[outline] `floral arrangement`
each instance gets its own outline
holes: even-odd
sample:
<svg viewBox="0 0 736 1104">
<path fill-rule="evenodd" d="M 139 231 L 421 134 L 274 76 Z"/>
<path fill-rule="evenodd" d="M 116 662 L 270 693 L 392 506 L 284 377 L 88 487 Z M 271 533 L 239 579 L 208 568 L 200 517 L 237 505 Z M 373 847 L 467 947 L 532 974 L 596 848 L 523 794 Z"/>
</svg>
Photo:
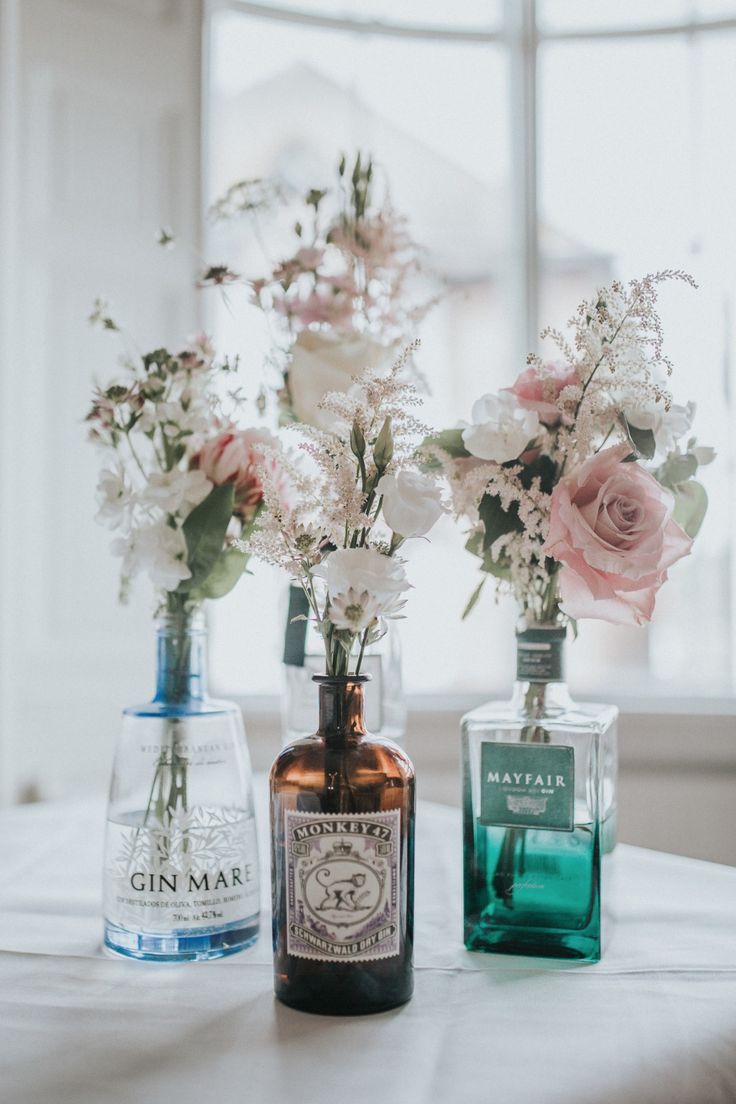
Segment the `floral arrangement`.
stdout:
<svg viewBox="0 0 736 1104">
<path fill-rule="evenodd" d="M 103 451 L 107 463 L 99 475 L 97 520 L 120 533 L 111 547 L 122 559 L 121 599 L 126 597 L 131 579 L 144 571 L 161 595 L 161 605 L 170 613 L 185 613 L 206 598 L 218 598 L 229 592 L 245 570 L 248 558 L 238 541 L 250 533 L 263 509 L 262 470 L 268 470 L 273 486 L 278 483 L 277 439 L 265 429 L 237 429 L 232 418 L 240 400 L 237 392 L 219 398 L 221 380 L 226 382 L 237 366 L 227 360 L 217 361 L 208 337 L 200 334 L 175 354 L 162 347 L 139 357 L 123 358 L 124 376 L 103 388 L 97 388 L 87 417 L 90 439 Z M 110 330 L 120 330 L 99 300 L 90 319 Z"/>
<path fill-rule="evenodd" d="M 407 344 L 434 300 L 420 297 L 416 283 L 421 271 L 420 252 L 407 233 L 406 220 L 393 209 L 384 188 L 379 198 L 374 162 L 358 153 L 351 168 L 342 156 L 333 186 L 307 190 L 293 225 L 294 252 L 271 267 L 267 274 L 250 282 L 252 300 L 274 322 L 285 359 L 280 365 L 279 403 L 283 420 L 328 428 L 320 401 L 327 392 L 348 390 L 354 379 L 365 367 L 389 369 L 398 344 Z M 284 191 L 256 179 L 235 184 L 214 207 L 215 217 L 224 218 L 244 212 L 253 217 L 264 208 L 284 201 Z M 226 278 L 219 267 L 205 273 L 205 282 L 221 284 Z"/>
<path fill-rule="evenodd" d="M 404 367 L 410 348 L 386 374 L 365 368 L 349 393 L 331 392 L 320 403 L 335 428 L 332 433 L 310 426 L 299 448 L 303 456 L 284 459 L 284 471 L 292 490 L 286 497 L 271 471 L 263 470 L 266 511 L 262 522 L 247 543 L 250 552 L 286 570 L 305 592 L 314 624 L 324 642 L 328 675 L 359 674 L 365 648 L 386 633 L 388 619 L 401 617 L 409 584 L 400 550 L 407 539 L 425 536 L 442 514 L 441 491 L 434 476 L 417 469 L 416 442 L 426 430 L 411 411 L 420 401 L 413 384 L 405 378 Z M 357 650 L 354 672 L 350 672 L 351 658 Z"/>
<path fill-rule="evenodd" d="M 489 576 L 515 597 L 526 620 L 540 622 L 597 618 L 620 624 L 642 624 L 652 617 L 656 595 L 674 562 L 688 554 L 707 510 L 707 492 L 693 477 L 715 454 L 690 436 L 695 404 L 676 405 L 666 384 L 673 368 L 663 351 L 663 333 L 657 309 L 658 288 L 666 280 L 679 280 L 695 287 L 691 277 L 679 271 L 663 271 L 625 285 L 617 281 L 580 304 L 570 323 L 571 341 L 552 328 L 542 332 L 556 347 L 558 359 L 550 363 L 533 354 L 512 387 L 480 397 L 472 409 L 472 421 L 427 439 L 425 449 L 432 463 L 442 465 L 450 487 L 455 515 L 471 525 L 466 548 L 480 558 L 483 577 L 465 609 L 471 610 Z"/>
</svg>

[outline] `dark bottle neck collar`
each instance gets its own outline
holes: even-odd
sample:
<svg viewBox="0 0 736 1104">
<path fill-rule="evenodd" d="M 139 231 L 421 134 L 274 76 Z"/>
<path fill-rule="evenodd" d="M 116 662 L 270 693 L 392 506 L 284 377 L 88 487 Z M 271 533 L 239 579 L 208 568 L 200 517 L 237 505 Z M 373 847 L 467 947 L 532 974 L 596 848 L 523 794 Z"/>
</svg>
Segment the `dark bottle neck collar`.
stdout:
<svg viewBox="0 0 736 1104">
<path fill-rule="evenodd" d="M 157 618 L 157 679 L 155 701 L 170 704 L 180 704 L 192 701 L 203 701 L 207 696 L 207 630 L 202 610 L 198 608 L 184 611 L 168 612 Z"/>
<path fill-rule="evenodd" d="M 546 713 L 564 711 L 570 703 L 565 677 L 565 657 L 566 627 L 558 624 L 535 624 L 521 624 L 516 633 L 517 653 L 517 664 L 514 700 L 518 708 L 528 716 L 539 717 Z"/>
<path fill-rule="evenodd" d="M 317 734 L 329 742 L 356 741 L 366 734 L 364 715 L 364 686 L 371 680 L 369 675 L 348 676 L 342 677 L 316 675 L 312 677 L 319 687 L 319 726 Z"/>
</svg>

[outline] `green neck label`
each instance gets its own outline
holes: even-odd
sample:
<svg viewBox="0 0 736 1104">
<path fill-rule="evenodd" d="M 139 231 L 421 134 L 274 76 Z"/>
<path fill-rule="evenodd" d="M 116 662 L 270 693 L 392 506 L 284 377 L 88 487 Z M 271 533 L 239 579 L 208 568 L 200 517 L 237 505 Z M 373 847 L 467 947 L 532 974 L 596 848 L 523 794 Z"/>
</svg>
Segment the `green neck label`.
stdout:
<svg viewBox="0 0 736 1104">
<path fill-rule="evenodd" d="M 574 826 L 574 795 L 575 789 L 574 752 L 572 747 L 545 744 L 485 742 L 481 744 L 481 796 L 480 823 L 488 826 L 517 827 L 572 831 Z"/>
<path fill-rule="evenodd" d="M 555 626 L 551 628 L 533 628 L 517 633 L 517 682 L 564 682 L 564 648 L 566 633 L 564 628 Z"/>
<path fill-rule="evenodd" d="M 300 667 L 305 666 L 305 657 L 306 637 L 308 622 L 305 618 L 309 616 L 309 603 L 301 586 L 291 585 L 289 591 L 289 599 L 283 655 L 283 664 Z"/>
</svg>

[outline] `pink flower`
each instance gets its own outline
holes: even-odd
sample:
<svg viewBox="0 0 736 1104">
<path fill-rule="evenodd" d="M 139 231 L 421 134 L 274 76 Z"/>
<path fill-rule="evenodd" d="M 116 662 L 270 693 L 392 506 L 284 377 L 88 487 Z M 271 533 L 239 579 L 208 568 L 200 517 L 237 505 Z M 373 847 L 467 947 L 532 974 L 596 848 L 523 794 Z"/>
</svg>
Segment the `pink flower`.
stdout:
<svg viewBox="0 0 736 1104">
<path fill-rule="evenodd" d="M 673 497 L 637 462 L 622 463 L 631 450 L 624 444 L 600 452 L 558 483 L 553 492 L 550 526 L 543 553 L 563 564 L 559 576 L 562 610 L 573 618 L 596 618 L 619 624 L 642 624 L 652 618 L 657 590 L 667 578 L 667 568 L 690 552 L 692 541 L 672 518 Z"/>
<path fill-rule="evenodd" d="M 279 448 L 278 439 L 267 430 L 253 428 L 240 431 L 227 431 L 205 443 L 194 458 L 193 465 L 197 467 L 217 486 L 232 483 L 235 488 L 235 513 L 245 517 L 252 516 L 263 500 L 263 489 L 261 472 L 264 467 L 271 472 L 278 483 L 280 479 L 280 468 L 276 458 L 268 454 L 270 450 Z"/>
<path fill-rule="evenodd" d="M 561 419 L 561 412 L 556 402 L 565 387 L 579 385 L 579 380 L 574 369 L 562 364 L 549 363 L 542 365 L 533 365 L 521 373 L 512 387 L 503 389 L 512 392 L 522 406 L 536 412 L 540 421 L 547 426 L 557 425 Z"/>
</svg>

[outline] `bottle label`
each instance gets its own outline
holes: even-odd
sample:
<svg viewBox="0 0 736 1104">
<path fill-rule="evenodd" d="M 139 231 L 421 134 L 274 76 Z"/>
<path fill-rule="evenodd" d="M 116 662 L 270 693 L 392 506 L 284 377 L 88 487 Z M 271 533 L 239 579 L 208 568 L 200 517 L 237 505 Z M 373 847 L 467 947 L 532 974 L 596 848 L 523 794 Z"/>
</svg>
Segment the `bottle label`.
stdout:
<svg viewBox="0 0 736 1104">
<path fill-rule="evenodd" d="M 571 831 L 574 827 L 574 795 L 575 791 L 574 752 L 573 747 L 528 743 L 483 742 L 481 746 L 481 788 L 480 823 L 487 826 L 518 827 Z"/>
<path fill-rule="evenodd" d="M 564 628 L 529 629 L 517 634 L 517 680 L 523 682 L 558 682 L 564 680 L 564 647 L 566 634 Z"/>
<path fill-rule="evenodd" d="M 165 825 L 130 824 L 108 821 L 105 890 L 105 916 L 108 921 L 133 931 L 164 932 L 226 927 L 255 916 L 259 910 L 259 880 L 255 820 L 238 810 L 195 808 L 175 813 Z"/>
<path fill-rule="evenodd" d="M 400 812 L 396 810 L 372 814 L 337 815 L 304 813 L 287 810 L 285 814 L 285 834 L 287 858 L 287 951 L 289 955 L 321 961 L 353 963 L 393 957 L 400 953 Z"/>
<path fill-rule="evenodd" d="M 283 656 L 283 664 L 300 667 L 304 666 L 305 658 L 306 636 L 309 623 L 307 619 L 310 614 L 309 602 L 301 586 L 292 585 L 289 589 L 289 597 Z"/>
</svg>

